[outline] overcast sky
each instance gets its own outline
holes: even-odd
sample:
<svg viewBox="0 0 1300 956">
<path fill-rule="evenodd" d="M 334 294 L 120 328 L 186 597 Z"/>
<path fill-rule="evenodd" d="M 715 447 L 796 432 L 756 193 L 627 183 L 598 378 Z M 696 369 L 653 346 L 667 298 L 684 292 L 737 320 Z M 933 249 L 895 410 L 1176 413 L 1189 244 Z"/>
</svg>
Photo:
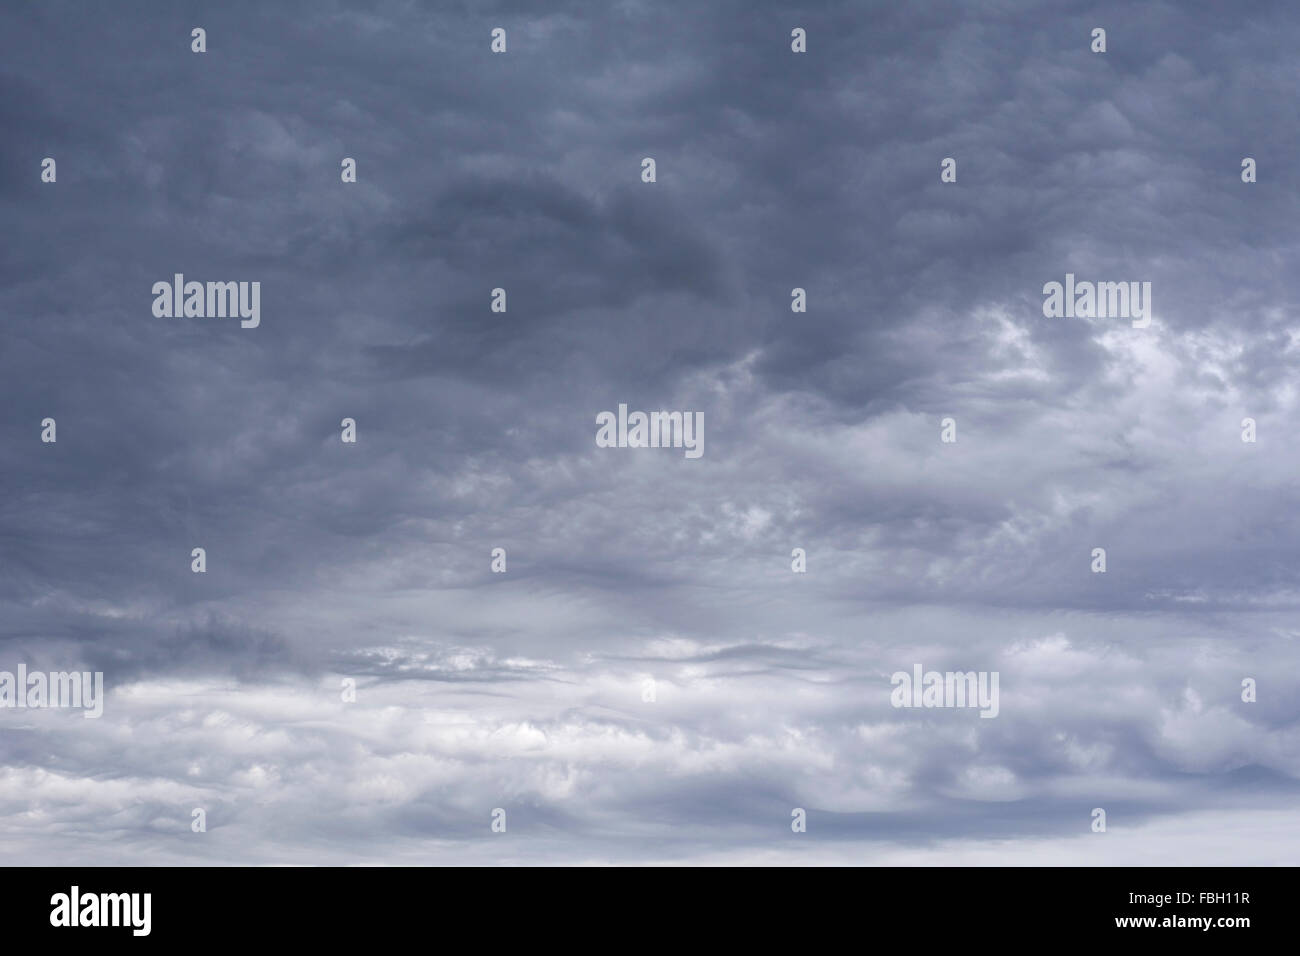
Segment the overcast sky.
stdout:
<svg viewBox="0 0 1300 956">
<path fill-rule="evenodd" d="M 0 669 L 103 670 L 105 712 L 0 709 L 0 861 L 14 863 L 1296 863 L 1300 853 L 1300 514 L 1297 87 L 1300 10 L 1294 3 L 935 3 L 559 3 L 10 4 L 0 12 Z M 1000 711 L 893 708 L 890 674 L 914 667 L 1000 673 Z M 705 450 L 597 448 L 595 415 L 619 407 L 702 411 Z M 261 322 L 153 315 L 153 283 L 186 280 L 261 282 Z M 1044 283 L 1083 279 L 1152 283 L 1152 319 L 1043 317 Z M 1107 53 L 1090 52 L 1092 28 L 1107 29 Z M 507 30 L 507 53 L 490 52 L 492 28 Z M 356 158 L 357 183 L 341 183 L 342 158 Z M 792 288 L 807 289 L 807 313 L 791 312 Z M 944 157 L 957 159 L 957 182 L 939 181 Z M 807 833 L 791 832 L 791 809 L 807 810 Z M 1258 182 L 1242 183 L 1242 158 L 1257 160 Z M 192 28 L 206 29 L 207 53 L 191 52 Z"/>
</svg>

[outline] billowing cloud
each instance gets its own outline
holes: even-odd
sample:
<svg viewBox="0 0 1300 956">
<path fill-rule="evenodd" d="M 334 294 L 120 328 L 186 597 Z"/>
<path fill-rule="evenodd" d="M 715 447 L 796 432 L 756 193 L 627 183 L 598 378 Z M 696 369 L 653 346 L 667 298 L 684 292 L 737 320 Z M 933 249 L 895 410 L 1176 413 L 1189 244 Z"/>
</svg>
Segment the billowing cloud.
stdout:
<svg viewBox="0 0 1300 956">
<path fill-rule="evenodd" d="M 0 263 L 0 474 L 0 670 L 103 670 L 105 714 L 0 708 L 0 858 L 71 862 L 1292 863 L 1300 837 L 1286 815 L 1300 783 L 1297 454 L 1289 432 L 1300 410 L 1292 99 L 1300 13 L 1282 2 L 1241 13 L 1209 2 L 1178 6 L 759 4 L 715 4 L 228 5 L 196 11 L 161 4 L 104 14 L 59 4 L 0 12 L 0 203 L 9 241 Z M 705 453 L 596 447 L 596 414 L 619 407 L 702 411 Z M 178 273 L 199 281 L 260 281 L 262 322 L 153 316 L 151 286 Z M 1043 285 L 1066 278 L 1152 283 L 1151 320 L 1044 317 Z M 891 706 L 892 674 L 924 670 L 999 674 L 999 713 Z M 491 27 L 508 29 L 508 53 L 489 52 Z M 190 53 L 191 27 L 207 28 L 208 52 Z M 792 27 L 808 30 L 808 53 L 790 52 Z M 1087 49 L 1096 25 L 1108 28 L 1108 52 Z M 357 183 L 340 182 L 342 157 L 357 159 Z M 58 160 L 57 183 L 39 181 L 44 156 Z M 944 157 L 957 160 L 957 183 L 939 181 Z M 507 834 L 490 832 L 493 809 L 507 810 Z M 357 443 L 340 442 L 342 419 L 357 421 Z M 641 182 L 642 158 L 656 158 L 657 182 Z"/>
</svg>

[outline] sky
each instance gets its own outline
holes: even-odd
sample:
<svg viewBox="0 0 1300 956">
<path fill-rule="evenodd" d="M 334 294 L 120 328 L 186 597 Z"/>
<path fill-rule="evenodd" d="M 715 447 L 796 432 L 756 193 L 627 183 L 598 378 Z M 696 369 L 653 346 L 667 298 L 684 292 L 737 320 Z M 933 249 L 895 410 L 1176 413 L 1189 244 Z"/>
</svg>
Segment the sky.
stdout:
<svg viewBox="0 0 1300 956">
<path fill-rule="evenodd" d="M 980 3 L 553 3 L 42 3 L 0 9 L 0 670 L 103 672 L 103 716 L 68 708 L 0 708 L 0 860 L 6 864 L 1273 865 L 1300 861 L 1300 494 L 1296 116 L 1300 8 L 1288 3 Z M 621 406 L 702 413 L 704 450 L 597 446 L 597 415 Z M 260 321 L 155 315 L 153 284 L 186 280 L 260 282 Z M 999 709 L 894 707 L 892 674 L 924 670 L 999 674 Z M 1081 280 L 1151 283 L 1150 319 L 1045 316 L 1044 285 Z"/>
</svg>

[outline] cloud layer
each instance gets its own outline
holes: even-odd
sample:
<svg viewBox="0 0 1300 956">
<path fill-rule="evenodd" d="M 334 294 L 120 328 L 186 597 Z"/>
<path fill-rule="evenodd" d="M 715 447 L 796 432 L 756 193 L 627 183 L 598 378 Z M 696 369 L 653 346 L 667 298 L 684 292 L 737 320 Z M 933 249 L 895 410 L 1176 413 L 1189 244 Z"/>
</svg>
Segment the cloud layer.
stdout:
<svg viewBox="0 0 1300 956">
<path fill-rule="evenodd" d="M 749 863 L 1295 863 L 1300 772 L 1297 388 L 1295 87 L 1300 15 L 1292 5 L 991 4 L 761 4 L 712 4 L 162 5 L 103 12 L 58 3 L 0 13 L 0 207 L 9 240 L 0 263 L 0 475 L 0 669 L 103 670 L 105 715 L 0 709 L 0 858 L 11 863 Z M 703 411 L 706 454 L 595 447 L 596 414 L 619 406 Z M 262 323 L 153 317 L 151 284 L 179 272 L 198 280 L 262 282 Z M 1153 321 L 1043 318 L 1042 286 L 1065 277 L 1153 283 Z M 1001 711 L 894 709 L 889 675 L 924 668 L 1000 672 Z M 1108 29 L 1108 52 L 1089 52 L 1092 27 Z M 340 183 L 342 157 L 357 158 L 358 182 Z M 208 53 L 190 52 L 192 27 L 207 29 Z M 940 183 L 942 158 L 958 160 L 958 182 Z M 489 52 L 495 26 L 508 30 L 508 53 Z M 190 572 L 191 548 L 206 548 L 208 572 Z M 807 29 L 808 53 L 790 52 L 793 27 Z M 56 184 L 39 181 L 44 156 L 58 160 Z M 1240 181 L 1244 156 L 1258 160 L 1259 182 Z M 58 443 L 39 441 L 43 418 L 57 419 Z M 1107 809 L 1108 832 L 1090 832 L 1092 808 Z M 340 442 L 342 418 L 357 420 L 357 444 Z M 790 312 L 793 287 L 807 289 L 808 312 Z M 808 573 L 791 573 L 791 549 L 806 549 Z M 508 290 L 508 313 L 488 309 L 495 287 Z M 507 573 L 489 570 L 494 547 L 507 549 Z M 790 832 L 794 807 L 807 809 L 807 833 Z"/>
</svg>

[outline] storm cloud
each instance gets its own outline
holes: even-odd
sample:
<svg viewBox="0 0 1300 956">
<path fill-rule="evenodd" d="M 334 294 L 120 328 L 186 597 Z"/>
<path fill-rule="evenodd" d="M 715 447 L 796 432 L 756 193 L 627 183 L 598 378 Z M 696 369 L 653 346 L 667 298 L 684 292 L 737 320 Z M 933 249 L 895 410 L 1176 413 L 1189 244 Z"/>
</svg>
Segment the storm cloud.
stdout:
<svg viewBox="0 0 1300 956">
<path fill-rule="evenodd" d="M 1300 10 L 1289 4 L 721 3 L 44 4 L 0 10 L 0 476 L 0 668 L 104 671 L 105 714 L 0 708 L 0 857 L 8 863 L 1296 863 L 1300 785 L 1300 450 L 1296 122 Z M 1000 714 L 892 707 L 890 676 L 914 667 L 1000 673 Z M 706 451 L 596 447 L 596 415 L 619 407 L 703 412 Z M 1153 320 L 1044 317 L 1043 285 L 1066 278 L 1152 283 Z M 261 282 L 261 322 L 154 316 L 152 284 L 188 280 Z M 1107 29 L 1107 52 L 1090 51 L 1092 28 Z M 1258 161 L 1258 182 L 1242 182 L 1242 158 Z"/>
</svg>

